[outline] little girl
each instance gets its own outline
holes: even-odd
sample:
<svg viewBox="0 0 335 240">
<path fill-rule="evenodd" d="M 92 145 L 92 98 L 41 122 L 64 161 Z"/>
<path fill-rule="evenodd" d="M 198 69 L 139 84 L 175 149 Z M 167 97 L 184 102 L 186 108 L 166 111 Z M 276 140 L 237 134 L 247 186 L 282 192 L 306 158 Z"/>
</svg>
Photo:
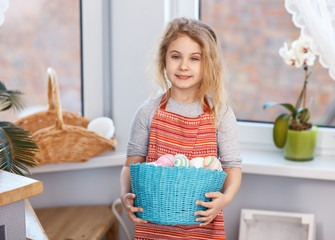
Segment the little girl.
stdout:
<svg viewBox="0 0 335 240">
<path fill-rule="evenodd" d="M 222 210 L 232 201 L 240 186 L 241 180 L 241 161 L 237 133 L 236 118 L 231 108 L 227 106 L 224 88 L 223 69 L 215 33 L 210 27 L 200 21 L 182 18 L 171 20 L 164 32 L 159 47 L 156 61 L 157 79 L 165 93 L 154 99 L 147 100 L 138 110 L 133 121 L 127 148 L 127 160 L 121 172 L 121 201 L 130 220 L 136 225 L 134 239 L 226 239 Z M 204 221 L 200 224 L 188 226 L 180 225 L 172 226 L 155 224 L 136 217 L 134 213 L 144 211 L 141 207 L 134 207 L 133 203 L 136 196 L 132 193 L 130 178 L 130 164 L 156 161 L 161 155 L 168 154 L 184 154 L 190 159 L 201 156 L 217 156 L 220 160 L 227 176 L 221 192 L 210 192 L 205 194 L 206 197 L 211 198 L 210 202 L 195 201 L 195 204 L 204 206 L 208 210 L 195 212 L 196 221 Z"/>
</svg>

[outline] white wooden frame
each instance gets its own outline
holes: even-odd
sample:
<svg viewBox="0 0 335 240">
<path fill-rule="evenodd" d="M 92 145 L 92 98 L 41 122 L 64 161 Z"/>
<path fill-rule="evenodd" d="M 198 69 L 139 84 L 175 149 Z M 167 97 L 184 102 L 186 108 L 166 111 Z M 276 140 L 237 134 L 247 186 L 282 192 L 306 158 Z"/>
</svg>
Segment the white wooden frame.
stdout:
<svg viewBox="0 0 335 240">
<path fill-rule="evenodd" d="M 104 55 L 103 50 L 103 0 L 97 0 L 93 1 L 87 0 L 82 0 L 82 37 L 83 65 L 83 88 L 84 116 L 89 119 L 93 119 L 104 115 L 103 111 L 104 107 L 103 98 L 103 91 L 104 87 L 103 76 L 103 59 Z"/>
<path fill-rule="evenodd" d="M 239 240 L 252 240 L 256 239 L 261 240 L 269 239 L 273 240 L 282 239 L 294 239 L 287 236 L 295 234 L 291 231 L 285 230 L 281 223 L 285 222 L 285 226 L 290 223 L 293 225 L 301 225 L 302 231 L 306 231 L 306 238 L 296 239 L 295 237 L 294 240 L 315 240 L 316 233 L 315 228 L 315 218 L 313 214 L 301 213 L 286 212 L 272 211 L 259 210 L 247 209 L 242 209 L 240 219 Z M 278 226 L 282 227 L 280 232 L 273 232 L 275 224 Z M 270 223 L 264 232 L 264 224 Z M 279 238 L 274 238 L 275 235 Z M 261 223 L 263 226 L 260 227 Z M 261 228 L 263 230 L 258 230 Z"/>
</svg>

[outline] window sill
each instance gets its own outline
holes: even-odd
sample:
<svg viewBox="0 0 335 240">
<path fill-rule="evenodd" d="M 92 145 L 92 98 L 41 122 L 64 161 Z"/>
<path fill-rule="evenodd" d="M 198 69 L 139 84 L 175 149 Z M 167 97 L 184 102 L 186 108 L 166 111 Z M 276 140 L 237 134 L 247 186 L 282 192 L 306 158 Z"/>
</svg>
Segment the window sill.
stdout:
<svg viewBox="0 0 335 240">
<path fill-rule="evenodd" d="M 316 156 L 314 160 L 305 162 L 299 162 L 289 161 L 284 159 L 280 151 L 241 150 L 241 154 L 243 161 L 243 173 L 265 175 L 288 177 L 335 181 L 335 159 L 331 156 Z M 86 162 L 49 164 L 29 169 L 32 174 L 78 170 L 97 168 L 122 166 L 124 164 L 126 157 L 126 153 L 123 151 L 110 151 L 93 158 Z"/>
<path fill-rule="evenodd" d="M 66 162 L 51 164 L 46 164 L 41 166 L 30 168 L 29 169 L 30 172 L 33 176 L 33 174 L 53 172 L 57 172 L 88 169 L 98 168 L 111 167 L 122 166 L 124 163 L 126 159 L 126 152 L 122 151 L 108 151 L 98 156 L 92 158 L 88 161 L 84 162 Z"/>
<path fill-rule="evenodd" d="M 265 151 L 248 150 L 240 152 L 243 160 L 243 173 L 288 177 L 301 178 L 324 180 L 330 180 L 335 181 L 335 156 L 317 156 L 311 161 L 299 162 L 286 160 L 280 151 L 275 152 L 273 151 Z"/>
</svg>

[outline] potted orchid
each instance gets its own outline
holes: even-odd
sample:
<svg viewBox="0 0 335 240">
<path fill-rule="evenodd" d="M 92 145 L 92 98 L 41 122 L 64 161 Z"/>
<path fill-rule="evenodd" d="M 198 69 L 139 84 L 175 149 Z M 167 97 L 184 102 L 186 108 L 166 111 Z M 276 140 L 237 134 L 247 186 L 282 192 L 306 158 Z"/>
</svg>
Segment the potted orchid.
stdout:
<svg viewBox="0 0 335 240">
<path fill-rule="evenodd" d="M 317 126 L 313 126 L 309 121 L 310 116 L 310 112 L 306 104 L 307 94 L 307 88 L 308 80 L 311 74 L 309 67 L 313 66 L 316 57 L 311 48 L 312 40 L 305 37 L 301 37 L 292 43 L 290 49 L 286 42 L 279 50 L 279 54 L 287 65 L 294 66 L 297 68 L 303 68 L 304 72 L 304 80 L 302 89 L 295 104 L 287 103 L 268 102 L 264 104 L 263 108 L 266 109 L 273 106 L 281 106 L 287 109 L 289 113 L 282 113 L 275 119 L 273 130 L 273 139 L 276 146 L 284 149 L 284 155 L 286 159 L 293 160 L 309 160 L 313 159 L 316 142 Z"/>
</svg>

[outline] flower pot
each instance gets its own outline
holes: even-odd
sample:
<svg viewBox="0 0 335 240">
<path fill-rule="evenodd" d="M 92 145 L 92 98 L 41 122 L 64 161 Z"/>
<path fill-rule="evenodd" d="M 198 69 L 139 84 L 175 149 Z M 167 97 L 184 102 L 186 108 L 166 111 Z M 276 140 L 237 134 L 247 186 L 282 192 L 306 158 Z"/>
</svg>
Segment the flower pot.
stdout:
<svg viewBox="0 0 335 240">
<path fill-rule="evenodd" d="M 284 151 L 284 155 L 285 159 L 296 161 L 305 161 L 312 160 L 314 157 L 314 151 L 316 146 L 317 132 L 317 126 L 313 126 L 311 129 L 302 131 L 288 130 L 286 142 L 283 149 Z"/>
</svg>

